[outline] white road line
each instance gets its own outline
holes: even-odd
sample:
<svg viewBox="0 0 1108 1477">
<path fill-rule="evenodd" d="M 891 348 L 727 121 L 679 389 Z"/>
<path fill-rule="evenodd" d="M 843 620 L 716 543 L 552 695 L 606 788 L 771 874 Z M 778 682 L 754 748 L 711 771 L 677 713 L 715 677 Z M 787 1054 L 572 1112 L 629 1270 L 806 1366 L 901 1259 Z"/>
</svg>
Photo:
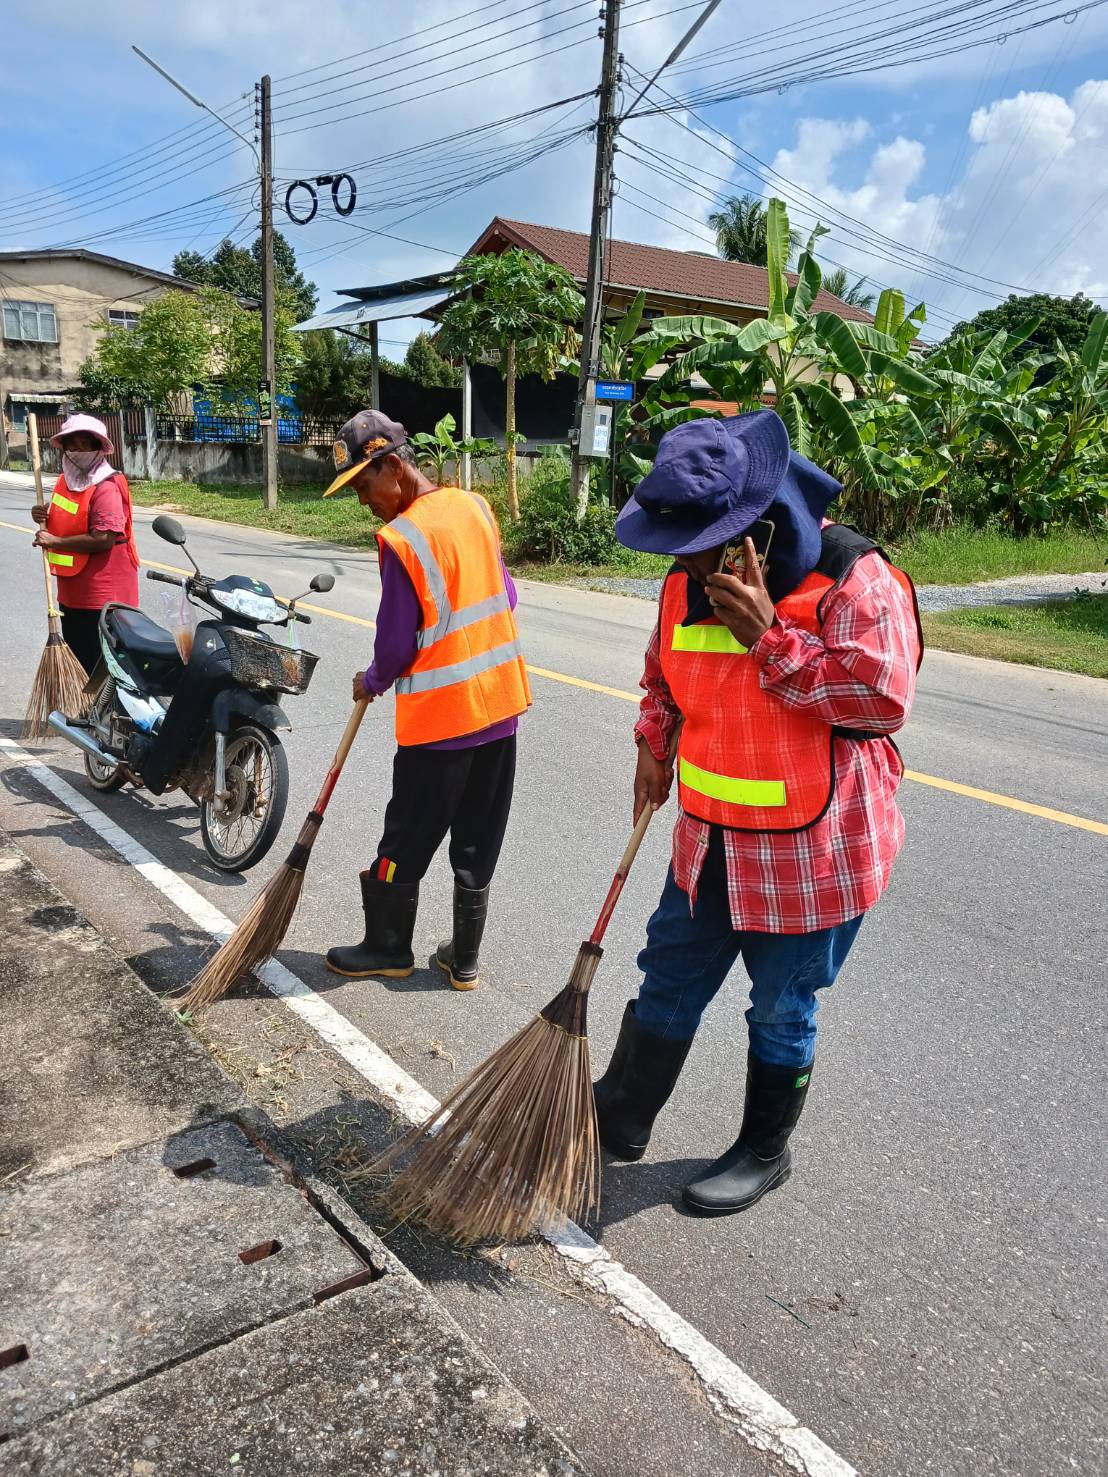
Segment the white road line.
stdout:
<svg viewBox="0 0 1108 1477">
<path fill-rule="evenodd" d="M 690 1365 L 715 1410 L 737 1428 L 752 1447 L 777 1455 L 805 1477 L 859 1477 L 855 1469 L 807 1428 L 730 1359 L 575 1224 L 563 1230 L 544 1232 L 548 1241 L 596 1291 L 615 1301 L 628 1321 L 649 1331 Z M 391 1109 L 410 1123 L 422 1122 L 438 1105 L 436 1100 L 376 1044 L 281 963 L 273 960 L 258 973 L 264 984 L 376 1091 Z M 48 766 L 13 741 L 0 734 L 0 750 L 15 767 L 23 768 L 64 807 L 87 825 L 195 925 L 221 943 L 232 931 L 234 923 Z"/>
</svg>

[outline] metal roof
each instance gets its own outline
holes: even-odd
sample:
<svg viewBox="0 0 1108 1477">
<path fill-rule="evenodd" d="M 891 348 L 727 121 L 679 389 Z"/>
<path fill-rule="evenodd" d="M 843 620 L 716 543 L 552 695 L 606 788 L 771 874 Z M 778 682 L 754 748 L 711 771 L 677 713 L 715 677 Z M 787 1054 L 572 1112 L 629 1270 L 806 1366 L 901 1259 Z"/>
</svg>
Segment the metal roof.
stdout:
<svg viewBox="0 0 1108 1477">
<path fill-rule="evenodd" d="M 393 284 L 381 289 L 360 289 L 361 293 L 377 292 L 382 295 L 360 297 L 333 307 L 295 326 L 296 333 L 326 328 L 350 329 L 390 320 L 423 315 L 449 300 L 452 295 L 451 287 L 424 288 L 420 290 L 395 291 L 395 287 L 407 288 L 409 284 Z"/>
</svg>

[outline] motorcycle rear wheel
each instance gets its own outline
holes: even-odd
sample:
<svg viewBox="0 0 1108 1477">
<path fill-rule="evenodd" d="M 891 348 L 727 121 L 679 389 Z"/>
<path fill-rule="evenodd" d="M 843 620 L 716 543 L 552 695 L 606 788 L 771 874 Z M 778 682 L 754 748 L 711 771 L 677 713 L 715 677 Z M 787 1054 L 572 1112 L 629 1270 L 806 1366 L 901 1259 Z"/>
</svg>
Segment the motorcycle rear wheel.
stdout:
<svg viewBox="0 0 1108 1477">
<path fill-rule="evenodd" d="M 217 806 L 213 800 L 205 799 L 200 806 L 201 837 L 208 856 L 217 868 L 230 873 L 245 871 L 266 856 L 280 832 L 288 800 L 288 764 L 280 739 L 269 730 L 253 724 L 244 724 L 231 731 L 227 738 L 225 768 L 232 799 L 224 806 Z"/>
<path fill-rule="evenodd" d="M 84 754 L 84 767 L 87 781 L 93 789 L 100 793 L 111 793 L 121 788 L 127 782 L 127 772 L 121 765 L 110 765 L 94 759 L 91 755 Z M 114 678 L 106 676 L 89 708 L 90 716 L 95 716 L 103 722 L 115 701 L 116 686 Z"/>
</svg>

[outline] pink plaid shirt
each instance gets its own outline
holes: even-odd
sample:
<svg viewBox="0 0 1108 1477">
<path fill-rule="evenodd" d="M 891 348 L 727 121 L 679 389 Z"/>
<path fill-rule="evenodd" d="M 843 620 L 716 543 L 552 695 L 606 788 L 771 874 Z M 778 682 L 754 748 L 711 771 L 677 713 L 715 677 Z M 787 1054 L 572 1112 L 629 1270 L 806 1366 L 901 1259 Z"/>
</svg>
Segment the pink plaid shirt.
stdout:
<svg viewBox="0 0 1108 1477">
<path fill-rule="evenodd" d="M 735 930 L 800 934 L 839 925 L 870 908 L 884 892 L 904 835 L 904 821 L 894 799 L 904 770 L 898 751 L 889 738 L 862 741 L 834 739 L 836 785 L 827 814 L 810 828 L 794 833 L 723 831 L 731 915 Z M 806 711 L 832 725 L 893 734 L 905 724 L 914 696 L 918 637 L 910 602 L 878 554 L 863 555 L 826 601 L 821 634 L 813 634 L 780 617 L 748 652 L 761 669 L 760 685 L 786 705 Z M 647 649 L 636 738 L 645 740 L 656 758 L 664 759 L 679 714 L 661 669 L 657 626 Z M 673 875 L 693 906 L 708 847 L 710 826 L 681 810 L 673 835 Z"/>
</svg>

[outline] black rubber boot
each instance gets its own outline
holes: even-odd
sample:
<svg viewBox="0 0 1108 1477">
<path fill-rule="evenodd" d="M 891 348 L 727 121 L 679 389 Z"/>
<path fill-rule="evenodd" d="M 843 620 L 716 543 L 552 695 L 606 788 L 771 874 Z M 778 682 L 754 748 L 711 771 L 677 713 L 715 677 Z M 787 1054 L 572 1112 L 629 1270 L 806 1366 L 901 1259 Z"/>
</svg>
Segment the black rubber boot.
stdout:
<svg viewBox="0 0 1108 1477">
<path fill-rule="evenodd" d="M 786 1182 L 791 1172 L 792 1161 L 788 1141 L 802 1113 L 813 1067 L 797 1068 L 764 1063 L 751 1052 L 748 1056 L 746 1095 L 742 1128 L 735 1144 L 682 1192 L 686 1207 L 701 1215 L 723 1215 L 742 1211 L 756 1203 L 764 1194 Z"/>
<path fill-rule="evenodd" d="M 658 1036 L 639 1025 L 632 1000 L 626 1007 L 615 1049 L 608 1069 L 594 1087 L 600 1142 L 617 1159 L 636 1162 L 644 1156 L 656 1116 L 672 1094 L 693 1040 L 671 1041 Z"/>
<path fill-rule="evenodd" d="M 478 957 L 488 910 L 489 889 L 467 889 L 455 883 L 453 902 L 453 938 L 440 943 L 436 955 L 436 963 L 448 976 L 454 989 L 464 991 L 472 990 L 479 984 Z"/>
<path fill-rule="evenodd" d="M 418 905 L 419 884 L 390 883 L 374 878 L 370 872 L 361 872 L 360 879 L 366 930 L 364 940 L 358 945 L 335 947 L 329 950 L 326 959 L 327 967 L 335 973 L 354 978 L 377 976 L 405 979 L 414 972 L 414 958 L 411 947 Z"/>
</svg>

